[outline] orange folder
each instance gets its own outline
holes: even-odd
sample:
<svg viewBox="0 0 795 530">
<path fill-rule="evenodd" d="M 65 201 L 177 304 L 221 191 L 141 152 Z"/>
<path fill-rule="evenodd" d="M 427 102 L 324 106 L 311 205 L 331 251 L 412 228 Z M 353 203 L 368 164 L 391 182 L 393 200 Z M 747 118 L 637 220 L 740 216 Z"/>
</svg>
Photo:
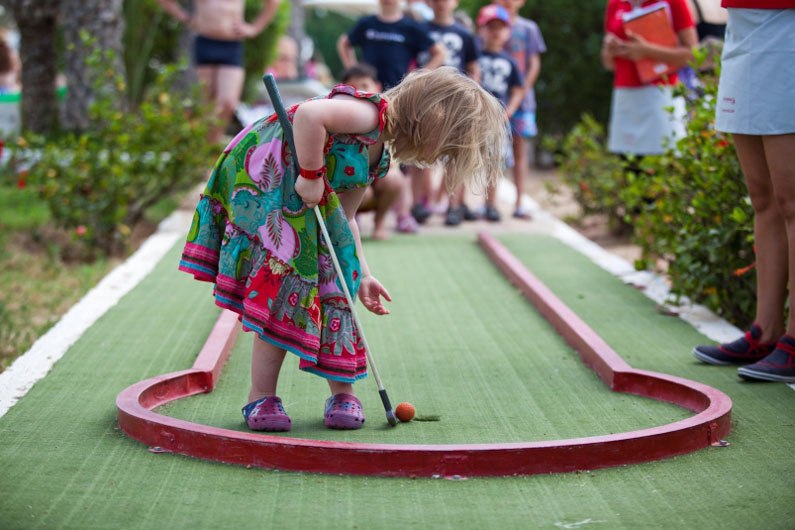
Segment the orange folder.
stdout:
<svg viewBox="0 0 795 530">
<path fill-rule="evenodd" d="M 659 3 L 631 11 L 623 15 L 624 29 L 640 36 L 649 42 L 660 45 L 673 47 L 677 45 L 677 38 L 668 11 L 667 4 Z M 669 63 L 647 57 L 643 57 L 635 62 L 641 82 L 647 84 L 666 75 L 676 72 L 677 68 Z"/>
</svg>

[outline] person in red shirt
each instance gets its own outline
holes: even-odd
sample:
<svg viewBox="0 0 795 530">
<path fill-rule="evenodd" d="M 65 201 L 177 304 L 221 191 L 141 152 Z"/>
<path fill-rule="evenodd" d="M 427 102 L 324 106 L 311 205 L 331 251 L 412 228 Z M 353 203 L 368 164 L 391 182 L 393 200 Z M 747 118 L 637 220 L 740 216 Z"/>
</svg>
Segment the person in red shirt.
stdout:
<svg viewBox="0 0 795 530">
<path fill-rule="evenodd" d="M 746 379 L 795 383 L 795 33 L 795 0 L 723 0 L 722 4 L 729 12 L 717 101 L 715 126 L 717 130 L 732 134 L 754 212 L 754 239 L 756 251 L 757 298 L 756 320 L 744 337 L 718 346 L 698 346 L 692 351 L 696 357 L 706 363 L 720 365 L 741 364 L 737 374 Z M 785 303 L 789 297 L 789 314 L 785 322 Z"/>
<path fill-rule="evenodd" d="M 673 98 L 670 87 L 678 83 L 676 73 L 661 77 L 645 85 L 639 76 L 635 61 L 647 57 L 668 63 L 678 68 L 687 64 L 693 57 L 692 50 L 697 44 L 697 36 L 692 15 L 685 0 L 608 0 L 605 21 L 605 34 L 601 54 L 603 65 L 615 73 L 609 132 L 608 148 L 611 152 L 636 155 L 659 154 L 663 152 L 665 139 L 669 137 L 680 137 L 684 135 L 684 102 Z M 641 36 L 627 31 L 624 26 L 624 15 L 640 9 L 659 4 L 664 5 L 678 41 L 675 47 L 662 46 L 649 42 Z M 665 107 L 675 107 L 676 120 L 672 120 Z"/>
</svg>

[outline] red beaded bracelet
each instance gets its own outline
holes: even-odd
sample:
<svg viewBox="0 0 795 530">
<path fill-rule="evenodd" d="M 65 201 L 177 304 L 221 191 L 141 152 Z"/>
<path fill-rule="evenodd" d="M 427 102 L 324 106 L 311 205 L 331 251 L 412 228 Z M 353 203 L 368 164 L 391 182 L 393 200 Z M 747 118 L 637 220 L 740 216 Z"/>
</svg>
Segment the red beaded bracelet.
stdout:
<svg viewBox="0 0 795 530">
<path fill-rule="evenodd" d="M 312 170 L 308 170 L 303 168 L 300 168 L 299 174 L 306 179 L 313 180 L 325 178 L 327 171 L 325 165 L 319 169 Z"/>
</svg>

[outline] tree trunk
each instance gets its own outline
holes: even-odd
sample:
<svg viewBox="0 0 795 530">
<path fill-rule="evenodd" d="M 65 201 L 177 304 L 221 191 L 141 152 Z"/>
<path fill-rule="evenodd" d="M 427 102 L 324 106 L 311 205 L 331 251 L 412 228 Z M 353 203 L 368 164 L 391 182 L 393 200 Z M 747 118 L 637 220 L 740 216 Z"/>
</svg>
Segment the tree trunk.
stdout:
<svg viewBox="0 0 795 530">
<path fill-rule="evenodd" d="M 108 77 L 100 75 L 108 68 L 116 75 L 126 80 L 122 49 L 122 39 L 124 31 L 122 0 L 63 0 L 62 21 L 64 33 L 66 76 L 68 89 L 62 117 L 64 127 L 69 130 L 80 131 L 88 126 L 88 109 L 96 94 L 97 82 L 105 84 L 101 89 L 116 92 L 114 76 Z M 87 63 L 95 49 L 114 52 L 111 62 L 106 64 L 98 71 Z M 80 37 L 83 32 L 97 40 L 93 45 L 86 45 Z M 125 105 L 122 97 L 118 102 L 120 108 Z"/>
<path fill-rule="evenodd" d="M 58 107 L 56 96 L 56 53 L 55 44 L 57 17 L 60 0 L 8 0 L 2 3 L 12 12 L 20 33 L 20 50 L 22 93 L 22 128 L 36 133 L 45 134 L 54 131 L 57 125 Z"/>
</svg>

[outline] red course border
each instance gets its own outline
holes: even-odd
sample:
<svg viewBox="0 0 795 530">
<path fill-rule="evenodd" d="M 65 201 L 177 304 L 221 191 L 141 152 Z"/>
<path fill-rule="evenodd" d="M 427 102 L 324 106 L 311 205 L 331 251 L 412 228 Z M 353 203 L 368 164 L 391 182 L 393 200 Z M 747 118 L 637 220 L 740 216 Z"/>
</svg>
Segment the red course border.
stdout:
<svg viewBox="0 0 795 530">
<path fill-rule="evenodd" d="M 191 369 L 151 378 L 132 385 L 120 393 L 116 399 L 119 426 L 129 436 L 159 450 L 228 463 L 296 471 L 387 476 L 498 476 L 577 471 L 640 463 L 688 453 L 712 445 L 726 445 L 722 441 L 730 432 L 731 399 L 723 393 L 703 384 L 655 372 L 634 370 L 502 245 L 492 235 L 480 233 L 478 242 L 498 266 L 612 390 L 639 395 L 679 405 L 697 413 L 690 418 L 654 428 L 602 436 L 541 442 L 447 445 L 418 445 L 372 444 L 288 438 L 223 429 L 176 419 L 152 412 L 155 407 L 174 400 L 213 390 L 239 329 L 236 313 L 223 312 Z"/>
</svg>

